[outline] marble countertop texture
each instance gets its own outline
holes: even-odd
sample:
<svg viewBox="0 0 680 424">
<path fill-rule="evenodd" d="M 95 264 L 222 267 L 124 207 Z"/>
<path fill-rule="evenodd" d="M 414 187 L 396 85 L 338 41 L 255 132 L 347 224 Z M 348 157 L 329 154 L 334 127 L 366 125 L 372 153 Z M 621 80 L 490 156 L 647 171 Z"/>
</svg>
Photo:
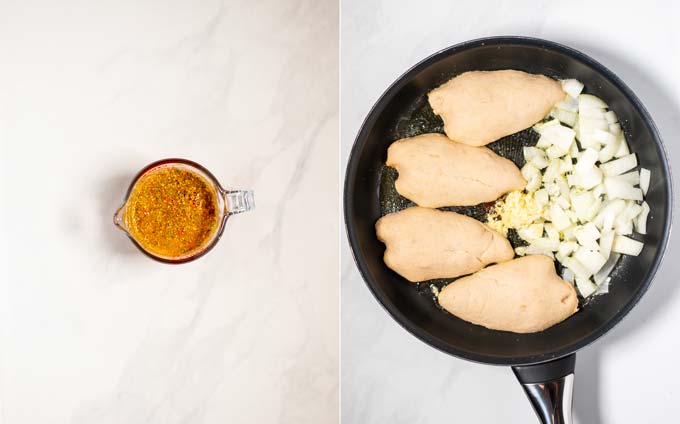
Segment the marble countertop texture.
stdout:
<svg viewBox="0 0 680 424">
<path fill-rule="evenodd" d="M 78 1 L 0 1 L 0 340 L 0 424 L 338 423 L 338 249 L 338 3 L 333 0 Z M 255 190 L 256 210 L 232 217 L 217 248 L 198 261 L 180 266 L 160 264 L 142 255 L 111 222 L 134 174 L 146 164 L 165 157 L 185 157 L 205 165 L 227 188 Z"/>
<path fill-rule="evenodd" d="M 380 1 L 343 0 L 341 11 L 341 124 L 342 164 L 346 164 L 351 144 L 365 115 L 384 90 L 404 71 L 428 55 L 453 44 L 483 36 L 502 35 L 523 35 L 540 37 L 567 44 L 590 55 L 618 74 L 637 94 L 653 116 L 666 145 L 678 188 L 677 171 L 680 166 L 680 79 L 680 33 L 676 22 L 680 9 L 676 2 L 650 1 L 645 3 L 604 1 L 535 2 L 531 1 L 430 1 L 384 0 Z M 344 236 L 341 249 L 342 263 L 342 345 L 342 424 L 537 423 L 536 416 L 509 368 L 480 365 L 450 357 L 423 344 L 393 321 L 375 300 L 359 276 Z M 664 262 L 648 293 L 623 322 L 597 342 L 577 354 L 574 407 L 576 424 L 663 422 L 680 415 L 679 390 L 680 367 L 675 360 L 680 344 L 677 327 L 680 322 L 680 261 L 680 234 L 675 230 Z"/>
</svg>

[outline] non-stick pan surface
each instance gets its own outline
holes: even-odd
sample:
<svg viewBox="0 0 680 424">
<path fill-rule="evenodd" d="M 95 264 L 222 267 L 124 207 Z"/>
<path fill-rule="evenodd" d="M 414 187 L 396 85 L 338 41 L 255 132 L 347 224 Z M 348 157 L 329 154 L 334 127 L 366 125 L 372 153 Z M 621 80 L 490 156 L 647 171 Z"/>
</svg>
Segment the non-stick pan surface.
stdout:
<svg viewBox="0 0 680 424">
<path fill-rule="evenodd" d="M 496 37 L 467 42 L 444 50 L 422 61 L 399 78 L 376 103 L 363 124 L 353 147 L 346 173 L 344 207 L 347 232 L 356 263 L 370 290 L 396 321 L 421 340 L 442 351 L 473 361 L 503 365 L 530 365 L 565 356 L 596 340 L 622 319 L 646 291 L 660 263 L 669 235 L 671 220 L 671 181 L 663 145 L 652 120 L 642 104 L 627 86 L 609 70 L 580 52 L 552 42 L 524 37 Z M 418 288 L 387 268 L 383 262 L 384 245 L 375 237 L 374 224 L 382 214 L 407 207 L 410 203 L 392 192 L 390 171 L 383 167 L 388 145 L 398 138 L 429 132 L 442 132 L 441 123 L 428 106 L 426 93 L 456 75 L 466 71 L 514 69 L 559 78 L 576 78 L 585 84 L 585 92 L 601 97 L 619 117 L 632 151 L 637 154 L 640 166 L 651 170 L 652 180 L 646 199 L 651 209 L 648 224 L 648 234 L 639 238 L 646 244 L 639 257 L 624 256 L 615 269 L 608 294 L 598 296 L 582 305 L 577 313 L 565 321 L 543 332 L 532 334 L 518 334 L 490 330 L 463 321 L 439 309 L 426 286 Z M 511 147 L 515 144 L 533 144 L 536 140 L 528 130 L 488 146 L 518 162 L 522 156 Z M 463 212 L 480 218 L 483 209 L 467 208 Z"/>
</svg>

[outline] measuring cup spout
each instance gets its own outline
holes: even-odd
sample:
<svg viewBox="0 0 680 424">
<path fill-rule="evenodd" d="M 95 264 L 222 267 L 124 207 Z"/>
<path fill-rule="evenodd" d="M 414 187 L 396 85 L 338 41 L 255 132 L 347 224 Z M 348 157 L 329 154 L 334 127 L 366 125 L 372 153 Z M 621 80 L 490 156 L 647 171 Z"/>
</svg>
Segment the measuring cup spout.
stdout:
<svg viewBox="0 0 680 424">
<path fill-rule="evenodd" d="M 124 219 L 124 214 L 127 204 L 123 204 L 120 208 L 118 208 L 114 214 L 113 219 L 113 221 L 114 225 L 123 231 L 127 233 L 127 230 Z"/>
</svg>

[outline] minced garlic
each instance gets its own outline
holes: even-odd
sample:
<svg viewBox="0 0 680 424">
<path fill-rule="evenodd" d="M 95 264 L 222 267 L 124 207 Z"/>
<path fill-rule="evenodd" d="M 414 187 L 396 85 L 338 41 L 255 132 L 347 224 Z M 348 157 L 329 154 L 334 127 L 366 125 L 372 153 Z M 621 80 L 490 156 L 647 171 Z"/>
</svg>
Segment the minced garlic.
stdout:
<svg viewBox="0 0 680 424">
<path fill-rule="evenodd" d="M 544 206 L 539 203 L 534 197 L 534 193 L 527 193 L 522 190 L 509 192 L 504 198 L 497 201 L 493 207 L 487 215 L 487 226 L 493 230 L 506 236 L 509 229 L 523 228 L 533 223 L 542 219 L 544 211 Z"/>
</svg>

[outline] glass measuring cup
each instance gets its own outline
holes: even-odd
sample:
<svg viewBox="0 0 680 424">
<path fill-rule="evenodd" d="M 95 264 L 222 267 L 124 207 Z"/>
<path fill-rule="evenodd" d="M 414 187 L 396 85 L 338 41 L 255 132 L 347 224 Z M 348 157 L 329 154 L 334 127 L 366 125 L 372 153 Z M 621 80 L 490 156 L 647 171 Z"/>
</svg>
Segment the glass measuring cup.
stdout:
<svg viewBox="0 0 680 424">
<path fill-rule="evenodd" d="M 151 258 L 162 262 L 176 264 L 189 262 L 202 256 L 212 249 L 219 240 L 223 232 L 228 218 L 232 215 L 254 209 L 254 199 L 253 192 L 249 190 L 225 190 L 219 183 L 212 173 L 202 166 L 190 160 L 174 158 L 157 161 L 146 166 L 135 176 L 127 191 L 123 204 L 115 213 L 113 218 L 114 224 L 126 234 L 137 248 Z M 137 185 L 143 177 L 151 175 L 156 172 L 168 169 L 185 171 L 194 178 L 198 177 L 213 197 L 215 205 L 215 214 L 213 227 L 202 242 L 196 248 L 181 254 L 168 256 L 154 251 L 150 248 L 144 246 L 144 242 L 135 237 L 135 233 L 129 225 L 126 215 L 129 211 L 131 197 Z"/>
</svg>

